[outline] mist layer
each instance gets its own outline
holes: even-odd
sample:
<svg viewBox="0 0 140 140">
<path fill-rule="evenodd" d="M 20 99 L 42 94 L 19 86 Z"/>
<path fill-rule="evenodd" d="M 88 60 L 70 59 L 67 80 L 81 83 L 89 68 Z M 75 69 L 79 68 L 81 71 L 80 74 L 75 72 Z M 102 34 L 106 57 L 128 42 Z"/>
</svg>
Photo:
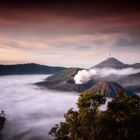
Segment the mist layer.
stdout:
<svg viewBox="0 0 140 140">
<path fill-rule="evenodd" d="M 37 87 L 31 84 L 41 81 L 48 75 L 23 75 L 21 76 L 1 76 L 0 79 L 0 110 L 4 110 L 6 114 L 7 122 L 6 120 L 6 125 L 3 132 L 3 140 L 42 140 L 51 139 L 48 135 L 49 130 L 57 123 L 58 123 L 63 120 L 64 116 L 63 118 L 64 113 L 66 113 L 69 108 L 76 107 L 76 102 L 78 97 L 77 93 L 62 92 L 52 91 L 46 89 L 44 90 Z"/>
</svg>

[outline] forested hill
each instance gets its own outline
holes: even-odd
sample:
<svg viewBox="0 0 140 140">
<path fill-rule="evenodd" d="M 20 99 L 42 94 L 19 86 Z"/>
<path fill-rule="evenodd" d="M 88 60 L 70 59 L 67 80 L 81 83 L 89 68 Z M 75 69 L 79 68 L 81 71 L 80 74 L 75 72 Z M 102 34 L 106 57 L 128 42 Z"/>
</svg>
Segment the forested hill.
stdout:
<svg viewBox="0 0 140 140">
<path fill-rule="evenodd" d="M 32 63 L 28 63 L 30 64 L 24 64 L 8 65 L 0 65 L 0 75 L 5 75 L 20 74 L 54 74 L 64 70 L 65 69 L 67 68 L 62 67 L 58 67 L 48 66 Z"/>
</svg>

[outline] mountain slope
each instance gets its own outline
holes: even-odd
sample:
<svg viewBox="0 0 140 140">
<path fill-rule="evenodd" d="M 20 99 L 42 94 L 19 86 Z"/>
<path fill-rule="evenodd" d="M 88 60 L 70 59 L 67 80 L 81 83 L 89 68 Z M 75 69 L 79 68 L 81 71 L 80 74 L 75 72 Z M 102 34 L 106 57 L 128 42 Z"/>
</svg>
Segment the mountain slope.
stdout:
<svg viewBox="0 0 140 140">
<path fill-rule="evenodd" d="M 118 80 L 119 83 L 126 86 L 129 85 L 140 85 L 140 73 L 135 73 L 137 74 L 126 75 L 122 77 L 119 79 Z"/>
<path fill-rule="evenodd" d="M 63 71 L 53 75 L 47 78 L 46 79 L 45 81 L 37 83 L 36 84 L 40 86 L 46 87 L 50 89 L 53 89 L 65 91 L 75 91 L 79 92 L 83 91 L 88 88 L 92 86 L 92 85 L 96 83 L 94 81 L 90 81 L 85 84 L 80 84 L 82 85 L 76 84 L 75 85 L 75 81 L 73 79 L 76 73 L 80 70 L 82 69 L 78 68 L 69 68 Z"/>
<path fill-rule="evenodd" d="M 140 63 L 136 63 L 132 65 L 132 66 L 136 68 L 140 68 Z"/>
<path fill-rule="evenodd" d="M 106 97 L 112 97 L 116 96 L 120 93 L 126 93 L 128 95 L 135 95 L 133 93 L 129 91 L 129 92 L 123 88 L 123 87 L 118 84 L 114 82 L 101 81 L 99 82 L 98 83 L 94 85 L 90 88 L 87 90 L 85 91 L 90 92 L 97 93 L 102 95 Z"/>
<path fill-rule="evenodd" d="M 52 74 L 57 73 L 67 68 L 61 67 L 55 67 L 42 65 L 31 63 L 29 64 L 25 64 L 9 65 L 0 65 L 0 75 L 4 75 L 17 74 Z"/>
<path fill-rule="evenodd" d="M 79 68 L 68 68 L 58 73 L 51 76 L 46 79 L 47 82 L 62 82 L 67 80 L 71 80 L 69 79 L 73 78 L 74 75 L 80 70 L 82 69 Z"/>
<path fill-rule="evenodd" d="M 96 68 L 94 67 L 99 68 L 103 68 L 108 67 L 117 69 L 121 69 L 129 67 L 132 67 L 128 65 L 123 63 L 118 60 L 114 58 L 109 58 L 105 60 L 91 68 Z"/>
<path fill-rule="evenodd" d="M 118 83 L 124 86 L 133 85 L 139 85 L 140 83 L 140 73 L 135 73 L 137 74 L 125 75 L 111 75 L 104 77 L 98 79 L 98 81 L 103 81 L 101 80 L 109 81 L 113 81 Z"/>
<path fill-rule="evenodd" d="M 38 84 L 38 85 L 53 89 L 59 90 L 70 91 L 80 91 L 80 92 L 90 88 L 91 87 L 98 82 L 103 81 L 114 82 L 118 82 L 116 83 L 120 84 L 125 87 L 129 87 L 133 85 L 133 87 L 132 92 L 135 88 L 138 92 L 139 88 L 137 88 L 140 84 L 140 73 L 133 74 L 127 75 L 110 75 L 105 77 L 99 78 L 97 80 L 96 76 L 92 78 L 93 79 L 87 82 L 88 83 L 79 84 L 75 84 L 74 77 L 78 72 L 78 71 L 82 69 L 76 68 L 69 68 L 62 71 L 49 77 L 44 81 L 36 84 Z M 135 68 L 133 67 L 135 66 L 125 64 L 121 62 L 114 58 L 109 58 L 94 67 L 102 68 L 106 67 L 110 67 L 114 68 L 119 69 L 131 67 Z M 134 88 L 134 85 L 136 85 L 138 86 Z"/>
</svg>

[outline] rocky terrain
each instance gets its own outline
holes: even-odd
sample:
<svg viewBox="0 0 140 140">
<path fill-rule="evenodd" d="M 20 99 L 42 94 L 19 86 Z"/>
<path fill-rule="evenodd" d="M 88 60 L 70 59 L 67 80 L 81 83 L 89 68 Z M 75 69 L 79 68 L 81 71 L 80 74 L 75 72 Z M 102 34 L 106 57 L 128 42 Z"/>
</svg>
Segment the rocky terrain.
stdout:
<svg viewBox="0 0 140 140">
<path fill-rule="evenodd" d="M 120 84 L 125 90 L 125 88 L 129 90 L 129 93 L 136 92 L 140 92 L 140 72 L 136 73 L 123 75 L 113 74 L 102 77 L 96 77 L 96 76 L 89 80 L 85 83 L 80 84 L 76 84 L 74 78 L 77 73 L 82 69 L 78 68 L 69 68 L 62 71 L 47 78 L 46 80 L 39 83 L 36 83 L 37 85 L 45 87 L 52 89 L 58 90 L 69 91 L 76 91 L 80 92 L 88 90 L 91 91 L 91 90 L 95 91 L 99 91 L 98 89 L 96 90 L 93 88 L 97 82 L 104 81 L 111 83 L 112 82 L 116 82 L 117 84 L 109 84 L 109 86 L 110 88 L 107 88 L 105 92 L 105 95 L 108 96 L 108 91 L 111 91 L 112 93 L 113 94 L 109 96 L 113 96 L 118 94 L 114 92 L 121 86 L 117 85 Z M 107 59 L 97 65 L 91 68 L 96 68 L 100 69 L 105 68 L 111 68 L 115 69 L 120 70 L 128 68 L 139 69 L 139 63 L 132 65 L 125 64 L 114 58 L 111 58 Z M 110 87 L 113 85 L 113 88 Z"/>
<path fill-rule="evenodd" d="M 123 93 L 121 94 L 126 93 L 128 95 L 134 95 L 133 92 L 132 92 L 128 90 L 127 90 L 118 84 L 114 82 L 101 81 L 97 83 L 85 91 L 87 92 L 91 92 L 100 94 L 106 97 L 111 97 L 118 96 L 116 95 Z"/>
</svg>

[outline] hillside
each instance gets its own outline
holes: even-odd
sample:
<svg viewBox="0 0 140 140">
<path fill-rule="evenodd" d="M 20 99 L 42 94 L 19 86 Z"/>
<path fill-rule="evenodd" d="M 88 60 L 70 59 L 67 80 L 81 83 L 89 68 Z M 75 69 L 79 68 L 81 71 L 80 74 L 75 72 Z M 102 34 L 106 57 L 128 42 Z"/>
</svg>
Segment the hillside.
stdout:
<svg viewBox="0 0 140 140">
<path fill-rule="evenodd" d="M 60 82 L 65 80 L 69 80 L 68 79 L 73 77 L 79 70 L 82 70 L 79 68 L 68 68 L 62 71 L 47 78 L 47 81 L 50 82 L 59 81 Z"/>
<path fill-rule="evenodd" d="M 23 64 L 11 65 L 0 65 L 0 75 L 4 75 L 19 74 L 54 74 L 59 72 L 67 68 L 61 67 L 55 67 L 42 65 L 31 63 L 27 64 Z"/>
<path fill-rule="evenodd" d="M 114 58 L 109 58 L 96 65 L 91 68 L 96 68 L 94 67 L 99 68 L 103 68 L 108 67 L 117 69 L 121 69 L 129 67 L 133 67 L 133 66 L 125 64 L 118 60 Z"/>
<path fill-rule="evenodd" d="M 136 89 L 138 91 L 139 88 L 137 88 L 140 84 L 140 73 L 133 74 L 127 75 L 110 75 L 105 77 L 93 79 L 94 78 L 86 83 L 80 84 L 75 84 L 74 77 L 78 72 L 78 71 L 82 69 L 76 68 L 69 68 L 62 71 L 49 77 L 44 81 L 36 84 L 40 85 L 38 86 L 43 86 L 52 89 L 67 91 L 76 91 L 80 92 L 88 89 L 95 85 L 96 83 L 101 81 L 116 82 L 124 87 L 129 87 L 130 90 L 135 91 L 134 89 Z M 128 68 L 134 68 L 134 66 L 132 65 L 125 64 L 114 58 L 110 58 L 105 60 L 99 64 L 93 67 L 99 68 L 110 67 L 117 69 Z M 133 88 L 131 88 L 132 86 L 137 85 L 137 87 Z"/>
<path fill-rule="evenodd" d="M 102 81 L 99 82 L 88 89 L 87 88 L 86 92 L 91 92 L 100 94 L 106 97 L 112 97 L 116 96 L 121 93 L 126 93 L 128 95 L 134 95 L 133 93 L 125 89 L 121 86 L 118 84 L 114 82 Z"/>
<path fill-rule="evenodd" d="M 40 86 L 47 87 L 47 88 L 60 90 L 67 91 L 76 91 L 80 92 L 84 90 L 89 86 L 90 86 L 91 82 L 87 84 L 83 85 L 85 84 L 81 85 L 75 84 L 74 80 L 73 79 L 73 78 L 78 71 L 82 69 L 79 68 L 70 68 L 63 70 L 63 71 L 53 75 L 47 78 L 46 79 L 45 81 L 37 83 L 36 84 Z"/>
<path fill-rule="evenodd" d="M 135 85 L 140 84 L 140 73 L 135 73 L 137 74 L 125 75 L 111 75 L 97 79 L 100 81 L 102 80 L 109 81 L 115 81 L 121 84 L 122 85 Z"/>
<path fill-rule="evenodd" d="M 136 63 L 132 65 L 132 66 L 136 68 L 140 68 L 140 63 Z"/>
</svg>

